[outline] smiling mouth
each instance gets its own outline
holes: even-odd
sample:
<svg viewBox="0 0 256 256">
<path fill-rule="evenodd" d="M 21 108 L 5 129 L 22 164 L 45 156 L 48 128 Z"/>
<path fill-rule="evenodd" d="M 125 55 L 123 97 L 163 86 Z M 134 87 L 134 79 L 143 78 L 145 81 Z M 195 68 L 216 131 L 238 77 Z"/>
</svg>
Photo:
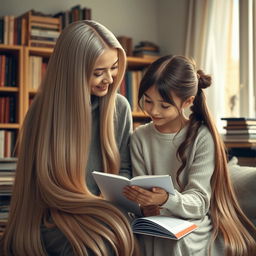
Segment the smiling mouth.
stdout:
<svg viewBox="0 0 256 256">
<path fill-rule="evenodd" d="M 151 117 L 153 121 L 154 120 L 157 121 L 163 119 L 159 117 Z"/>
<path fill-rule="evenodd" d="M 95 87 L 98 89 L 101 90 L 106 90 L 108 87 L 108 85 L 99 85 Z"/>
</svg>

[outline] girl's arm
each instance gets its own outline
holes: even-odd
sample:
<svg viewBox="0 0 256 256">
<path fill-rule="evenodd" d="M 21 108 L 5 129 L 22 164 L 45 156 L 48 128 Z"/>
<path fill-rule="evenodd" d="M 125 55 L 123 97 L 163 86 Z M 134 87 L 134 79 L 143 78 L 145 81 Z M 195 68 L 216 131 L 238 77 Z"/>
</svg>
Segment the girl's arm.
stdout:
<svg viewBox="0 0 256 256">
<path fill-rule="evenodd" d="M 187 157 L 188 161 L 186 169 L 184 170 L 184 174 L 186 178 L 183 179 L 183 183 L 184 187 L 183 190 L 177 188 L 174 195 L 169 195 L 169 197 L 165 204 L 162 205 L 163 209 L 160 214 L 173 214 L 177 216 L 182 218 L 193 219 L 200 219 L 207 215 L 209 211 L 211 198 L 211 178 L 214 171 L 215 161 L 215 154 L 214 143 L 211 135 L 208 129 L 204 127 L 205 128 L 200 129 L 199 133 L 194 143 L 188 152 Z"/>
</svg>

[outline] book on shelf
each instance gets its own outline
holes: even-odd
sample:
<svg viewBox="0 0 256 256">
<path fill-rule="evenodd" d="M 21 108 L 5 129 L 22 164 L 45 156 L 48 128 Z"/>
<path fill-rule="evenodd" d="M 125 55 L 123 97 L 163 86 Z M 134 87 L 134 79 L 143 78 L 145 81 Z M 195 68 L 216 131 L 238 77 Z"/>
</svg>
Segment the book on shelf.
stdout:
<svg viewBox="0 0 256 256">
<path fill-rule="evenodd" d="M 15 173 L 17 161 L 17 158 L 0 158 L 0 235 L 4 230 L 7 222 L 9 211 L 9 206 L 10 204 L 12 187 L 14 182 Z"/>
<path fill-rule="evenodd" d="M 243 124 L 245 125 L 229 125 L 222 127 L 226 130 L 256 130 L 256 125 L 249 125 Z"/>
<path fill-rule="evenodd" d="M 131 225 L 134 233 L 147 235 L 165 238 L 170 239 L 178 240 L 197 229 L 198 227 L 197 225 L 187 220 L 182 219 L 174 217 L 166 216 L 152 216 L 148 217 L 144 217 L 136 218 L 136 219 L 132 221 Z"/>
<path fill-rule="evenodd" d="M 222 134 L 222 137 L 225 142 L 238 142 L 251 143 L 255 143 L 256 141 L 256 135 L 230 135 Z"/>
<path fill-rule="evenodd" d="M 5 53 L 1 53 L 0 56 L 0 87 L 17 87 L 17 71 L 18 69 L 17 60 L 16 56 L 9 54 Z"/>
<path fill-rule="evenodd" d="M 256 128 L 254 129 L 250 129 L 251 128 L 247 129 L 227 129 L 226 132 L 227 135 L 256 135 Z"/>
<path fill-rule="evenodd" d="M 91 20 L 92 13 L 91 8 L 85 8 L 87 7 L 82 8 L 81 5 L 75 5 L 68 10 L 59 12 L 55 14 L 54 13 L 54 17 L 57 17 L 61 19 L 62 23 L 62 29 L 63 29 L 69 24 L 76 21 L 81 20 Z"/>
<path fill-rule="evenodd" d="M 227 126 L 239 125 L 241 126 L 256 125 L 256 118 L 252 118 L 240 117 L 237 118 L 233 117 L 225 117 L 220 119 L 227 122 Z"/>
<path fill-rule="evenodd" d="M 166 190 L 168 193 L 173 194 L 175 193 L 172 181 L 170 175 L 151 175 L 137 176 L 131 179 L 129 179 L 126 177 L 118 175 L 101 172 L 95 171 L 94 170 L 92 174 L 101 192 L 105 199 L 118 204 L 129 212 L 132 212 L 138 215 L 141 215 L 141 211 L 138 204 L 128 199 L 123 195 L 123 191 L 124 187 L 133 185 L 142 187 L 146 189 L 150 189 L 153 187 L 159 187 Z"/>
</svg>

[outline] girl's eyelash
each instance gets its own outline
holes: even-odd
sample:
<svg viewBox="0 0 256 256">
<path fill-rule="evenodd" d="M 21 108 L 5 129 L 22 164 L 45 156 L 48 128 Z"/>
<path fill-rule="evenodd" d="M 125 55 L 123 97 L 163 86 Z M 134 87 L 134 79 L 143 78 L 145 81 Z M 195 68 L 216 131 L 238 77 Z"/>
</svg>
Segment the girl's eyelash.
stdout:
<svg viewBox="0 0 256 256">
<path fill-rule="evenodd" d="M 146 103 L 151 103 L 151 101 L 146 99 L 145 100 Z"/>
<path fill-rule="evenodd" d="M 113 70 L 118 68 L 118 66 L 113 66 L 111 69 Z"/>
<path fill-rule="evenodd" d="M 162 105 L 161 107 L 164 109 L 167 109 L 171 106 L 166 106 Z"/>
</svg>

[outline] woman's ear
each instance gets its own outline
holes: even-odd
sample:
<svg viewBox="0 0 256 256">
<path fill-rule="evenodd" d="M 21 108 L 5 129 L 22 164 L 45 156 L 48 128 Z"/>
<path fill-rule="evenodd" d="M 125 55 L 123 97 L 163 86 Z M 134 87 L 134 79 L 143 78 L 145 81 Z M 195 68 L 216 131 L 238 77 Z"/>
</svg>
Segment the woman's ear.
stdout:
<svg viewBox="0 0 256 256">
<path fill-rule="evenodd" d="M 195 96 L 191 96 L 185 100 L 182 105 L 182 109 L 183 107 L 184 109 L 188 107 L 193 104 L 193 103 Z"/>
</svg>

